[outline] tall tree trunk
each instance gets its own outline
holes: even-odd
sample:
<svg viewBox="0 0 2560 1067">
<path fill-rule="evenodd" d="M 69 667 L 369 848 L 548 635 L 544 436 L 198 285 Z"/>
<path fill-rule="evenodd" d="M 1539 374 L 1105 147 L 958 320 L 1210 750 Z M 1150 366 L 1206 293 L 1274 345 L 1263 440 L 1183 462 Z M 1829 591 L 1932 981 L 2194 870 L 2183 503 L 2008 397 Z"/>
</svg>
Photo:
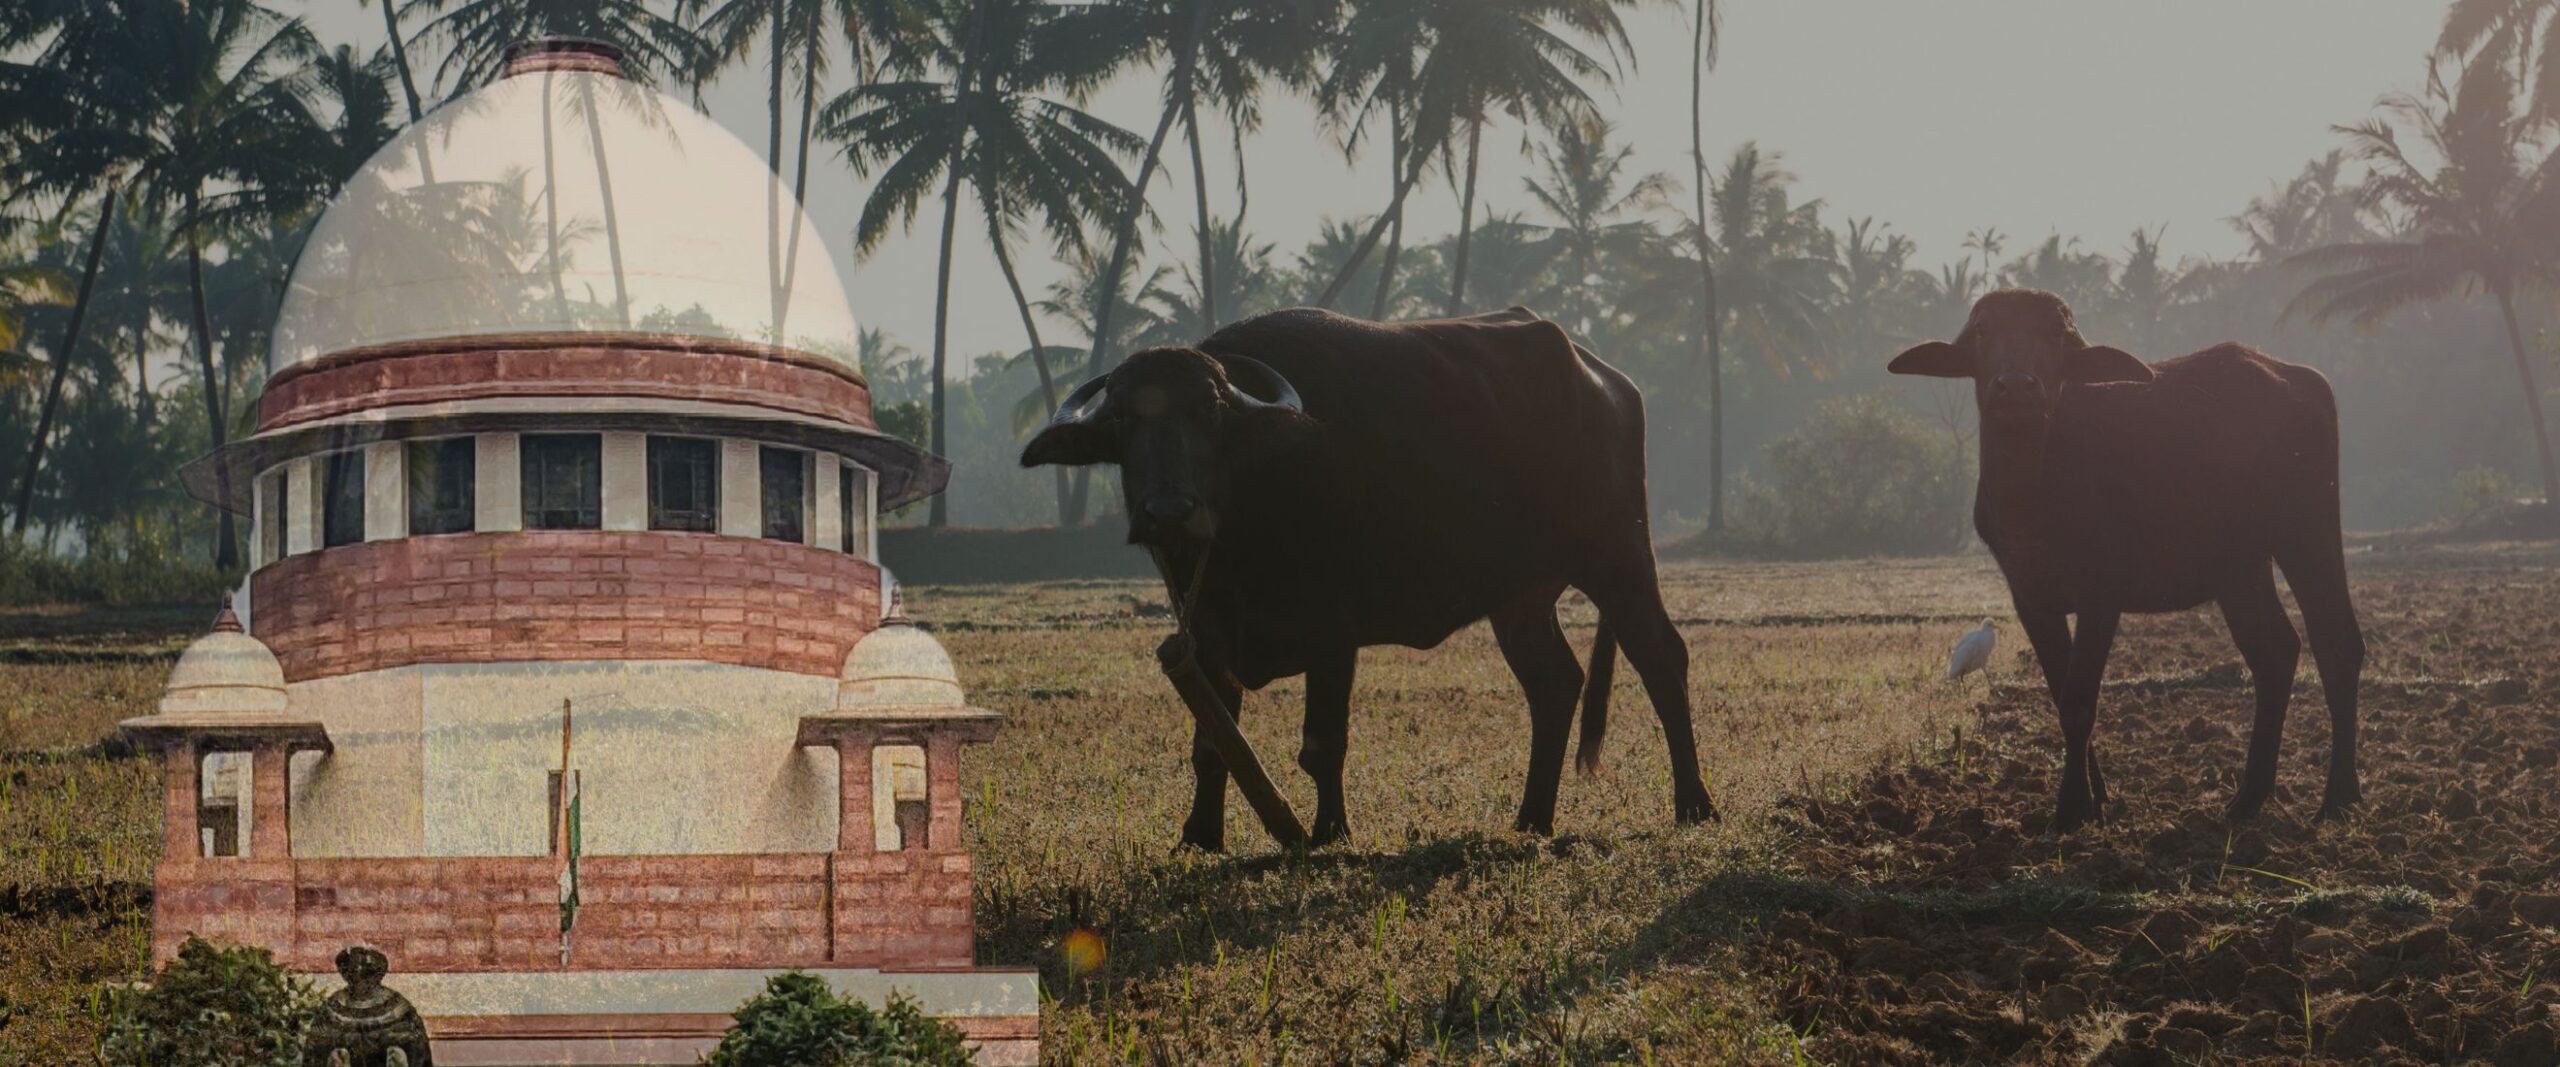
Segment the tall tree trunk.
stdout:
<svg viewBox="0 0 2560 1067">
<path fill-rule="evenodd" d="M 422 116 L 422 101 L 415 84 L 412 70 L 394 9 L 396 0 L 376 0 L 383 14 L 383 22 L 406 101 L 410 121 L 415 124 Z"/>
<path fill-rule="evenodd" d="M 1215 332 L 1219 324 L 1215 259 L 1215 238 L 1206 182 L 1205 159 L 1195 102 L 1186 98 L 1183 109 L 1192 166 L 1198 233 L 1200 308 L 1203 337 Z"/>
<path fill-rule="evenodd" d="M 1454 318 L 1462 312 L 1470 262 L 1473 211 L 1475 206 L 1479 172 L 1482 117 L 1478 114 L 1469 120 L 1469 137 L 1462 197 L 1462 211 L 1457 241 L 1450 294 L 1446 314 Z"/>
<path fill-rule="evenodd" d="M 781 0 L 767 0 L 773 6 L 769 41 L 771 54 L 768 91 L 768 163 L 772 178 L 765 184 L 770 344 L 783 344 L 782 327 L 784 305 L 780 199 L 783 168 L 782 143 L 785 130 L 784 111 L 784 85 L 787 49 L 785 18 L 786 4 Z"/>
<path fill-rule="evenodd" d="M 585 101 L 585 118 L 594 151 L 608 255 L 614 286 L 617 320 L 621 328 L 630 329 L 632 321 L 618 220 L 618 210 L 614 194 L 607 149 L 603 141 L 598 113 L 599 103 L 590 92 Z"/>
<path fill-rule="evenodd" d="M 990 210 L 990 239 L 1001 271 L 1016 305 L 1039 379 L 1045 410 L 1053 412 L 1059 407 L 1060 399 L 1031 304 L 1020 282 L 1001 229 L 993 223 L 994 213 Z M 1051 469 L 1054 479 L 1061 526 L 1065 524 L 1073 490 L 1066 466 L 1052 464 Z"/>
<path fill-rule="evenodd" d="M 1702 324 L 1700 332 L 1708 383 L 1709 425 L 1709 479 L 1708 530 L 1721 532 L 1724 528 L 1723 493 L 1723 416 L 1720 343 L 1722 318 L 1709 229 L 1709 168 L 1703 145 L 1703 80 L 1709 58 L 1708 36 L 1713 0 L 1697 0 L 1694 23 L 1692 88 L 1691 95 L 1693 184 L 1697 211 L 1695 237 L 1701 272 Z"/>
<path fill-rule="evenodd" d="M 376 0 L 382 11 L 385 29 L 405 98 L 410 123 L 415 125 L 422 117 L 422 100 L 415 84 L 412 70 L 394 10 L 395 0 Z M 423 179 L 428 185 L 437 182 L 426 137 L 420 137 L 415 142 Z"/>
<path fill-rule="evenodd" d="M 1404 220 L 1399 207 L 1390 226 L 1387 249 L 1384 256 L 1374 298 L 1371 318 L 1382 321 L 1387 317 L 1404 239 Z M 1405 131 L 1402 122 L 1401 107 L 1391 106 L 1390 118 L 1391 186 L 1402 178 Z"/>
<path fill-rule="evenodd" d="M 806 209 L 805 202 L 816 88 L 815 70 L 819 56 L 818 46 L 813 36 L 803 60 L 803 74 L 792 200 L 793 210 L 783 257 L 781 295 L 775 312 L 774 329 L 778 344 L 787 344 L 788 335 L 784 325 L 790 298 L 796 284 L 796 267 Z"/>
<path fill-rule="evenodd" d="M 1140 172 L 1129 193 L 1129 200 L 1116 228 L 1112 253 L 1102 276 L 1094 321 L 1094 336 L 1088 362 L 1088 376 L 1099 376 L 1108 364 L 1112 321 L 1118 302 L 1120 277 L 1126 268 L 1144 212 L 1149 187 L 1160 164 L 1162 150 L 1173 125 L 1192 95 L 1198 43 L 1206 29 L 1209 6 L 1207 0 L 1192 0 L 1193 18 L 1186 38 L 1176 43 L 1173 69 L 1168 74 L 1168 101 L 1141 161 Z M 1088 481 L 1081 469 L 1076 481 L 1076 506 L 1080 516 L 1086 500 Z"/>
<path fill-rule="evenodd" d="M 2511 346 L 2511 351 L 2534 430 L 2546 507 L 2560 507 L 2560 468 L 2555 468 L 2553 450 L 2538 390 L 2514 309 L 2511 286 L 2499 286 L 2495 291 Z"/>
<path fill-rule="evenodd" d="M 1209 12 L 1208 0 L 1192 0 L 1192 21 L 1183 40 L 1176 42 L 1173 68 L 1168 77 L 1169 100 L 1148 145 L 1114 237 L 1113 250 L 1101 279 L 1088 362 L 1088 378 L 1101 375 L 1114 354 L 1110 352 L 1111 327 L 1119 297 L 1119 282 L 1135 242 L 1152 179 L 1159 166 L 1162 149 L 1182 105 L 1191 99 L 1198 44 L 1206 31 Z M 1081 522 L 1089 500 L 1091 468 L 1081 467 L 1074 474 L 1069 526 Z"/>
<path fill-rule="evenodd" d="M 1427 160 L 1427 153 L 1415 151 L 1396 186 L 1388 208 L 1374 220 L 1360 242 L 1316 301 L 1318 306 L 1331 307 L 1394 220 L 1401 216 L 1402 209 Z"/>
<path fill-rule="evenodd" d="M 230 502 L 232 498 L 228 464 L 220 455 L 227 443 L 226 383 L 216 371 L 205 287 L 200 235 L 193 229 L 201 207 L 191 195 L 188 206 L 189 228 L 187 239 L 191 293 L 199 365 L 203 378 L 217 486 L 219 529 L 215 563 L 218 570 L 228 571 L 238 563 L 238 546 Z"/>
<path fill-rule="evenodd" d="M 948 456 L 946 432 L 947 333 L 953 253 L 957 218 L 957 196 L 962 176 L 963 161 L 959 149 L 955 146 L 944 196 L 945 217 L 941 231 L 932 358 L 931 423 L 931 450 L 938 455 Z M 937 528 L 947 526 L 948 493 L 933 495 L 928 525 Z"/>
<path fill-rule="evenodd" d="M 17 486 L 11 522 L 13 536 L 24 535 L 36 484 L 52 425 L 58 413 L 66 380 L 81 338 L 108 231 L 116 214 L 120 181 L 109 180 L 86 256 L 84 269 L 60 349 L 51 354 L 53 365 L 28 454 Z"/>
<path fill-rule="evenodd" d="M 136 368 L 136 405 L 139 424 L 146 429 L 155 421 L 156 399 L 151 389 L 148 373 L 148 316 L 136 322 L 131 340 Z"/>
<path fill-rule="evenodd" d="M 1120 280 L 1135 241 L 1138 224 L 1144 214 L 1146 192 L 1158 167 L 1163 146 L 1180 111 L 1178 103 L 1166 105 L 1141 163 L 1139 175 L 1129 191 L 1129 202 L 1117 226 L 1112 251 L 1098 285 L 1093 337 L 1089 352 L 1087 379 L 1103 374 L 1110 355 L 1108 341 L 1118 302 Z M 1090 499 L 1090 469 L 1079 467 L 1073 476 L 1070 509 L 1062 525 L 1081 525 Z"/>
</svg>

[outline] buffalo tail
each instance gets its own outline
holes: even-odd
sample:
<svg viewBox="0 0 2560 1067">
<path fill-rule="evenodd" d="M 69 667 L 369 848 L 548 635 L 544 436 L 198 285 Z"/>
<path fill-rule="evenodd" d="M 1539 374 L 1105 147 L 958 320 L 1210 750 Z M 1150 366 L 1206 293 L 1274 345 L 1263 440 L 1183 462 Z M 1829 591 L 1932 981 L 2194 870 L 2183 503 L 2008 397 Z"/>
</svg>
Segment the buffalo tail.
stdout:
<svg viewBox="0 0 2560 1067">
<path fill-rule="evenodd" d="M 1607 725 L 1607 709 L 1617 657 L 1617 643 L 1607 619 L 1603 617 L 1598 623 L 1590 657 L 1589 669 L 1582 696 L 1581 730 L 1575 761 L 1578 772 L 1584 775 L 1596 774 L 1600 767 L 1602 747 Z"/>
</svg>

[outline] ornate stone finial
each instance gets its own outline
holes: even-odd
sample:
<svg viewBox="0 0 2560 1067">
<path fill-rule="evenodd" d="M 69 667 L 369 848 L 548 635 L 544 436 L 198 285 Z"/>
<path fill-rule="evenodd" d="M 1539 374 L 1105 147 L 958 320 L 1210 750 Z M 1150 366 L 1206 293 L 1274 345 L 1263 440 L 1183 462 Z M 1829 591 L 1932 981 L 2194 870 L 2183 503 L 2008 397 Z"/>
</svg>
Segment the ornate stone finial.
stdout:
<svg viewBox="0 0 2560 1067">
<path fill-rule="evenodd" d="M 346 947 L 336 956 L 336 966 L 346 986 L 323 1002 L 312 1027 L 309 1050 L 334 1067 L 432 1067 L 432 1055 L 422 1017 L 404 996 L 381 985 L 389 967 L 386 955 L 372 948 L 359 945 Z"/>
<path fill-rule="evenodd" d="M 234 610 L 232 597 L 227 593 L 223 599 L 222 606 L 213 625 L 213 633 L 244 633 L 245 630 Z"/>
<path fill-rule="evenodd" d="M 913 624 L 906 612 L 903 597 L 903 585 L 891 577 L 883 577 L 888 582 L 890 592 L 888 609 L 881 621 L 882 626 L 908 626 Z"/>
</svg>

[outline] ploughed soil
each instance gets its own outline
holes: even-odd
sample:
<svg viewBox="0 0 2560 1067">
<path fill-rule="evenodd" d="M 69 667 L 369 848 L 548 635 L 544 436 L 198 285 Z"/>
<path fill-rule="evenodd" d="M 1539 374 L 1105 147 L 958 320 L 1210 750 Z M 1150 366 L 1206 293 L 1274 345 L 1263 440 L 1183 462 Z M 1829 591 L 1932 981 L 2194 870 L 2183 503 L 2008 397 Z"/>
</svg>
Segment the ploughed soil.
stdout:
<svg viewBox="0 0 2560 1067">
<path fill-rule="evenodd" d="M 2004 647 L 2001 685 L 1978 721 L 1840 791 L 1795 797 L 1777 817 L 1791 841 L 1780 853 L 1782 906 L 1762 921 L 1765 951 L 1750 954 L 1807 1059 L 1835 1063 L 1966 1062 L 2220 1063 L 2285 1061 L 2560 1065 L 2560 653 L 2560 592 L 2547 573 L 2455 566 L 2444 572 L 2370 577 L 2358 590 L 2374 655 L 2362 691 L 2363 804 L 2342 822 L 2315 822 L 2330 736 L 2316 671 L 2306 651 L 2287 729 L 2278 796 L 2258 819 L 2233 826 L 2220 818 L 2242 764 L 2253 707 L 2248 680 L 2213 611 L 2128 622 L 2100 711 L 2095 745 L 2111 791 L 2108 823 L 2058 839 L 2043 832 L 2058 783 L 2059 731 L 2037 675 Z"/>
</svg>

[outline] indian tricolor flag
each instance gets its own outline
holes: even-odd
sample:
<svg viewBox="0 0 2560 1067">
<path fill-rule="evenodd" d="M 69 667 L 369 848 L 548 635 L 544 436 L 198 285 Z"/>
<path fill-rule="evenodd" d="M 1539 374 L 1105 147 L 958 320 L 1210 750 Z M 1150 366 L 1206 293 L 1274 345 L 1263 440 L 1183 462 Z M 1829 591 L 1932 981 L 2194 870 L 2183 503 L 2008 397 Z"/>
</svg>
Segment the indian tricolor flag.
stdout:
<svg viewBox="0 0 2560 1067">
<path fill-rule="evenodd" d="M 563 700 L 563 744 L 559 779 L 556 853 L 563 861 L 558 878 L 560 918 L 560 959 L 564 966 L 570 959 L 572 933 L 579 904 L 579 862 L 582 850 L 580 780 L 579 772 L 571 766 L 571 702 Z"/>
</svg>

